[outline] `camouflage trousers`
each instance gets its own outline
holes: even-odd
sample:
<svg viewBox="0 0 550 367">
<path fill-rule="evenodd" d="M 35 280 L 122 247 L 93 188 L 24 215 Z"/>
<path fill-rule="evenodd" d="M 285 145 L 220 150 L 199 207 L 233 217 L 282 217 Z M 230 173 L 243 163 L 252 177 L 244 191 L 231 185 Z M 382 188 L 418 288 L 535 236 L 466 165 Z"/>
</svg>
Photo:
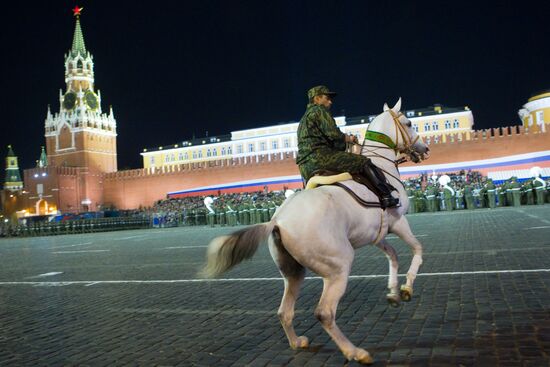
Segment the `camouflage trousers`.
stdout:
<svg viewBox="0 0 550 367">
<path fill-rule="evenodd" d="M 342 151 L 333 151 L 331 152 L 315 153 L 309 156 L 307 160 L 299 164 L 299 170 L 306 183 L 310 179 L 315 171 L 320 170 L 326 170 L 341 173 L 345 172 L 356 173 L 360 173 L 365 165 L 370 161 L 367 157 L 357 154 L 350 153 Z"/>
</svg>

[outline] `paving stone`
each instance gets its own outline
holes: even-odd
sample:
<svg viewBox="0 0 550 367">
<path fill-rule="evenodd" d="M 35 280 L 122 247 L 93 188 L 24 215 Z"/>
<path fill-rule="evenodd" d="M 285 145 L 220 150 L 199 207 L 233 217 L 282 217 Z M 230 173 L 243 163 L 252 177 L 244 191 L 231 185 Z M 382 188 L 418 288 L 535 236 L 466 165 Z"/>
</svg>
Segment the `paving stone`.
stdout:
<svg viewBox="0 0 550 367">
<path fill-rule="evenodd" d="M 0 365 L 161 366 L 343 366 L 345 359 L 313 315 L 322 290 L 322 282 L 316 278 L 305 281 L 297 304 L 295 326 L 298 332 L 310 338 L 311 348 L 301 351 L 291 351 L 276 315 L 283 289 L 282 279 L 266 280 L 207 282 L 168 282 L 195 278 L 204 257 L 204 245 L 215 236 L 228 233 L 232 229 L 200 227 L 34 238 L 0 239 Z M 357 251 L 352 275 L 382 274 L 383 278 L 350 278 L 347 291 L 338 308 L 337 323 L 353 342 L 369 351 L 375 359 L 375 366 L 548 366 L 550 345 L 550 271 L 514 272 L 548 268 L 550 261 L 550 229 L 529 229 L 545 225 L 542 219 L 550 217 L 550 205 L 527 207 L 412 215 L 407 218 L 424 245 L 424 263 L 416 281 L 413 299 L 397 308 L 389 308 L 385 300 L 387 261 L 379 250 L 368 246 Z M 228 272 L 226 278 L 279 278 L 266 246 L 261 246 L 253 259 Z M 55 247 L 91 243 L 81 248 L 109 250 L 104 253 L 53 254 Z M 403 241 L 391 239 L 401 262 L 400 272 L 405 273 L 412 256 Z M 63 273 L 40 281 L 89 281 L 77 284 L 47 283 L 40 285 L 5 283 L 35 281 L 34 276 L 55 271 Z M 114 280 L 162 280 L 166 283 L 100 283 Z M 432 275 L 462 271 L 467 274 Z"/>
</svg>

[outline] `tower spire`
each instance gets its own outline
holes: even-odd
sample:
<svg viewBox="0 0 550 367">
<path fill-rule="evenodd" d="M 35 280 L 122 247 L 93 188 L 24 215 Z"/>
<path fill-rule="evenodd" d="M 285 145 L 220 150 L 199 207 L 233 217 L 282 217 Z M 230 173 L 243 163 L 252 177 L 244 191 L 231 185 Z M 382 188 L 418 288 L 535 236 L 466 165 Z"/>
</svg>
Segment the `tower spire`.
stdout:
<svg viewBox="0 0 550 367">
<path fill-rule="evenodd" d="M 6 165 L 5 174 L 4 189 L 12 191 L 22 190 L 23 186 L 23 182 L 22 182 L 19 170 L 17 157 L 14 153 L 11 145 L 8 145 L 8 154 L 6 158 Z"/>
<path fill-rule="evenodd" d="M 80 23 L 80 15 L 83 8 L 75 6 L 73 13 L 76 18 L 76 22 L 71 52 L 74 58 L 79 52 L 84 58 L 86 54 L 86 50 L 85 46 L 84 39 Z"/>
</svg>

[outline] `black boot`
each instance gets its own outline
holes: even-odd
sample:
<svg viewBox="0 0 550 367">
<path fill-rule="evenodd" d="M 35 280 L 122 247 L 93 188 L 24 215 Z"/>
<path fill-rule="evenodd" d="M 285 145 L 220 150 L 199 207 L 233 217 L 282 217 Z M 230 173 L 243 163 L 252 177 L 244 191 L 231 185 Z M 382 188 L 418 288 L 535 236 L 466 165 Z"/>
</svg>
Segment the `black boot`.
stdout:
<svg viewBox="0 0 550 367">
<path fill-rule="evenodd" d="M 382 208 L 389 208 L 398 206 L 399 202 L 399 199 L 394 197 L 391 195 L 392 191 L 396 191 L 396 189 L 386 181 L 386 179 L 382 171 L 376 166 L 369 161 L 363 168 L 362 172 L 366 179 L 371 183 L 370 187 L 373 191 L 378 197 L 380 201 Z"/>
</svg>

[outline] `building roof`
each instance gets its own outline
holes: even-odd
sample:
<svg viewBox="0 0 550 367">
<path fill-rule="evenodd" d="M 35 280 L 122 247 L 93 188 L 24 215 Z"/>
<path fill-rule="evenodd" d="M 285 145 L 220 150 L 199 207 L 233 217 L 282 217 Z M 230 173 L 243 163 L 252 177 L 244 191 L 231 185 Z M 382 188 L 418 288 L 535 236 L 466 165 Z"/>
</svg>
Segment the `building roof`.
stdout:
<svg viewBox="0 0 550 367">
<path fill-rule="evenodd" d="M 8 145 L 8 152 L 7 157 L 16 157 L 14 153 L 11 145 Z"/>
<path fill-rule="evenodd" d="M 86 54 L 86 49 L 80 23 L 79 17 L 77 15 L 75 29 L 73 39 L 71 53 L 73 57 L 77 56 L 79 53 L 83 56 L 87 55 Z"/>
<path fill-rule="evenodd" d="M 181 148 L 192 146 L 196 146 L 207 145 L 222 142 L 231 141 L 231 134 L 223 134 L 225 135 L 208 136 L 200 138 L 194 138 L 186 140 L 173 144 L 166 145 L 162 146 L 147 148 L 143 149 L 143 152 L 155 151 L 172 149 Z"/>
</svg>

